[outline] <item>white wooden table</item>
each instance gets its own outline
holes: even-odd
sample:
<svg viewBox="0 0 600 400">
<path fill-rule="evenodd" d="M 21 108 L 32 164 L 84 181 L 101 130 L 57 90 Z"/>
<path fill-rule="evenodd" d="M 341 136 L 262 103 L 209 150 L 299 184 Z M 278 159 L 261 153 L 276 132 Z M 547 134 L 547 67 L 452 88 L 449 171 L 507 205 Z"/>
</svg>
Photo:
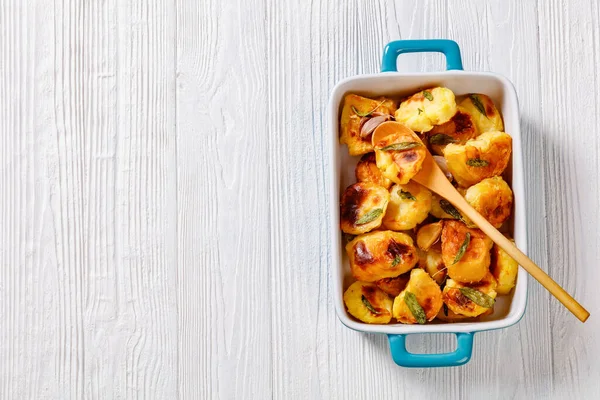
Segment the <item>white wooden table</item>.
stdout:
<svg viewBox="0 0 600 400">
<path fill-rule="evenodd" d="M 248 398 L 371 399 L 517 398 L 600 399 L 600 232 L 599 228 L 600 8 L 596 1 L 470 1 L 466 0 L 342 1 L 97 0 L 0 0 L 0 399 Z M 385 336 L 359 334 L 340 325 L 331 303 L 327 216 L 329 159 L 323 155 L 326 126 L 324 111 L 332 86 L 343 77 L 378 71 L 382 48 L 390 39 L 448 37 L 461 44 L 465 69 L 499 72 L 514 81 L 520 100 L 525 147 L 530 255 L 593 313 L 588 323 L 582 325 L 533 281 L 526 316 L 516 327 L 476 335 L 473 360 L 463 368 L 410 370 L 393 365 Z M 444 67 L 442 55 L 405 55 L 399 61 L 400 71 L 436 71 Z M 450 350 L 454 339 L 449 335 L 411 337 L 411 349 L 430 352 Z"/>
</svg>

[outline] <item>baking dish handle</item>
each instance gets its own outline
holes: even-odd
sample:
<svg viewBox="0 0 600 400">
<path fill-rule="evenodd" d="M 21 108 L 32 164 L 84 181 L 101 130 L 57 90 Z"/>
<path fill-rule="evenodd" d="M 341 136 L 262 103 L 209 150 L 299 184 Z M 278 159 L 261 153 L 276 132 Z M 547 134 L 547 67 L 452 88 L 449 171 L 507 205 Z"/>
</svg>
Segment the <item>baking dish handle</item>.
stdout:
<svg viewBox="0 0 600 400">
<path fill-rule="evenodd" d="M 417 354 L 408 352 L 405 344 L 406 335 L 401 334 L 397 335 L 388 335 L 390 346 L 391 354 L 394 361 L 398 366 L 417 368 L 442 367 L 459 366 L 465 364 L 470 360 L 472 352 L 473 340 L 474 333 L 455 333 L 457 337 L 457 347 L 455 352 L 434 354 Z"/>
<path fill-rule="evenodd" d="M 448 39 L 428 39 L 424 40 L 399 40 L 388 43 L 384 49 L 381 72 L 393 72 L 397 71 L 397 58 L 400 54 L 418 52 L 439 52 L 445 54 L 447 65 L 446 70 L 463 70 L 460 49 L 456 42 Z"/>
</svg>

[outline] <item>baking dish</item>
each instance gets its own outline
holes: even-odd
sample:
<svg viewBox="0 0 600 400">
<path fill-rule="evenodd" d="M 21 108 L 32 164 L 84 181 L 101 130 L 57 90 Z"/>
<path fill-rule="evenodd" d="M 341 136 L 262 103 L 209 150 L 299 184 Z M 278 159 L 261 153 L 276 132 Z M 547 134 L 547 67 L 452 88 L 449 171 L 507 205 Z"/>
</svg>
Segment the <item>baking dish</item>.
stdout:
<svg viewBox="0 0 600 400">
<path fill-rule="evenodd" d="M 350 157 L 345 146 L 339 144 L 339 121 L 344 96 L 349 93 L 370 96 L 400 96 L 410 94 L 427 87 L 444 86 L 452 90 L 458 96 L 469 93 L 482 93 L 491 97 L 503 116 L 505 129 L 512 137 L 513 148 L 511 162 L 503 176 L 513 189 L 514 205 L 511 223 L 511 233 L 517 246 L 525 253 L 527 249 L 524 188 L 523 183 L 522 146 L 520 131 L 518 103 L 515 90 L 511 82 L 501 75 L 485 72 L 463 72 L 459 46 L 452 40 L 402 40 L 390 42 L 384 49 L 381 73 L 351 77 L 341 81 L 333 89 L 328 106 L 331 184 L 330 197 L 333 297 L 337 314 L 342 323 L 349 328 L 363 332 L 388 334 L 392 359 L 399 365 L 406 367 L 434 367 L 463 365 L 471 359 L 474 332 L 505 328 L 518 322 L 523 316 L 527 301 L 527 274 L 520 266 L 515 288 L 511 294 L 498 298 L 492 315 L 480 318 L 477 322 L 449 323 L 433 323 L 422 325 L 371 325 L 355 320 L 347 313 L 343 300 L 343 292 L 353 280 L 343 246 L 339 222 L 339 200 L 341 192 L 355 181 L 354 169 L 359 157 Z M 418 354 L 407 352 L 405 343 L 406 335 L 424 333 L 454 333 L 457 337 L 457 347 L 454 352 L 437 354 Z M 412 52 L 439 52 L 445 54 L 448 70 L 438 73 L 398 73 L 396 65 L 398 55 Z"/>
</svg>

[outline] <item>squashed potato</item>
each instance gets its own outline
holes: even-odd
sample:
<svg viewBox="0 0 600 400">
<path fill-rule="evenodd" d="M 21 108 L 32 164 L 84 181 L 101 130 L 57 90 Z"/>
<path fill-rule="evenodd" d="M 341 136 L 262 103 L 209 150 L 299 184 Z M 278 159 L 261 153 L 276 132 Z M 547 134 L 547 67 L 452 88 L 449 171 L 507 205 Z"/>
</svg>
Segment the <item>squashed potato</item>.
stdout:
<svg viewBox="0 0 600 400">
<path fill-rule="evenodd" d="M 393 100 L 385 98 L 371 99 L 353 94 L 348 94 L 345 98 L 340 123 L 340 143 L 347 144 L 349 153 L 351 156 L 360 155 L 373 151 L 373 149 L 370 135 L 366 137 L 361 137 L 361 119 L 366 118 L 359 115 L 355 112 L 357 111 L 361 114 L 372 112 L 377 112 L 385 114 L 393 115 L 396 110 L 396 106 Z"/>
<path fill-rule="evenodd" d="M 386 213 L 383 219 L 383 225 L 387 228 L 393 230 L 409 230 L 414 228 L 420 223 L 426 219 L 431 208 L 432 194 L 428 189 L 415 182 L 408 182 L 407 184 L 401 185 L 394 185 L 390 192 L 390 199 Z"/>
<path fill-rule="evenodd" d="M 503 131 L 504 129 L 501 115 L 490 98 L 483 94 L 469 94 L 460 104 L 461 107 L 472 116 L 474 122 L 479 132 L 498 131 Z"/>
<path fill-rule="evenodd" d="M 515 285 L 518 271 L 518 263 L 508 255 L 505 251 L 495 244 L 494 245 L 491 252 L 491 261 L 490 270 L 497 281 L 498 282 L 497 291 L 499 295 L 504 295 L 509 293 Z"/>
<path fill-rule="evenodd" d="M 452 143 L 465 144 L 468 140 L 476 138 L 479 134 L 476 126 L 473 122 L 471 115 L 465 110 L 459 106 L 455 115 L 447 122 L 441 125 L 434 126 L 427 136 L 433 153 L 440 155 L 443 155 L 443 150 L 447 144 Z"/>
<path fill-rule="evenodd" d="M 457 314 L 450 310 L 446 304 L 445 308 L 444 305 L 440 310 L 436 318 L 445 322 L 455 323 L 458 322 L 466 322 L 473 318 L 474 317 L 470 317 L 463 315 Z"/>
<path fill-rule="evenodd" d="M 464 197 L 470 205 L 493 225 L 498 229 L 509 217 L 512 209 L 513 195 L 509 185 L 499 176 L 495 176 L 491 178 L 487 178 L 467 189 Z"/>
<path fill-rule="evenodd" d="M 425 313 L 426 319 L 428 322 L 435 318 L 443 304 L 442 297 L 442 293 L 437 283 L 422 269 L 416 268 L 411 271 L 410 279 L 405 289 L 394 299 L 393 306 L 393 316 L 400 322 L 406 324 L 414 324 L 418 322 L 405 301 L 405 296 L 407 292 L 412 292 Z"/>
<path fill-rule="evenodd" d="M 402 102 L 395 114 L 396 120 L 402 123 L 415 132 L 427 132 L 433 129 L 434 125 L 438 125 L 443 124 L 450 120 L 456 113 L 457 109 L 454 93 L 449 89 L 442 87 L 436 87 L 421 91 L 411 96 Z"/>
<path fill-rule="evenodd" d="M 490 263 L 490 252 L 493 242 L 483 232 L 478 229 L 468 228 L 462 221 L 446 220 L 442 232 L 442 257 L 447 269 L 448 276 L 454 280 L 461 282 L 476 282 L 481 280 L 487 274 Z M 467 241 L 467 232 L 470 236 L 467 247 L 463 247 Z"/>
<path fill-rule="evenodd" d="M 362 156 L 355 169 L 355 175 L 358 182 L 371 182 L 388 189 L 391 187 L 392 183 L 389 179 L 385 178 L 377 166 L 375 154 L 372 152 Z"/>
<path fill-rule="evenodd" d="M 497 297 L 496 288 L 496 280 L 488 271 L 484 278 L 476 283 L 464 284 L 456 281 L 452 279 L 448 279 L 444 288 L 442 297 L 444 302 L 450 310 L 457 314 L 469 317 L 476 317 L 491 310 L 489 308 L 480 306 L 460 292 L 460 288 L 467 287 L 478 291 L 485 294 L 493 299 Z"/>
<path fill-rule="evenodd" d="M 405 288 L 410 278 L 410 273 L 406 273 L 392 278 L 388 278 L 380 279 L 374 283 L 382 290 L 391 296 L 395 297 L 399 295 Z"/>
<path fill-rule="evenodd" d="M 374 282 L 384 278 L 392 278 L 409 271 L 418 263 L 418 255 L 411 237 L 404 233 L 389 231 L 376 231 L 358 236 L 346 245 L 346 251 L 349 258 L 352 275 L 358 280 L 368 282 Z"/>
<path fill-rule="evenodd" d="M 389 121 L 381 124 L 376 128 L 372 136 L 372 141 L 376 156 L 376 162 L 384 177 L 388 178 L 393 182 L 399 184 L 406 184 L 420 171 L 423 162 L 426 156 L 426 148 L 416 134 L 405 126 L 397 122 Z"/>
<path fill-rule="evenodd" d="M 389 192 L 384 188 L 373 183 L 367 182 L 359 182 L 347 187 L 342 196 L 340 207 L 340 223 L 342 231 L 346 233 L 355 235 L 367 232 L 379 227 L 386 212 L 389 200 Z"/>
<path fill-rule="evenodd" d="M 482 181 L 483 179 L 502 174 L 508 164 L 511 153 L 512 140 L 510 136 L 503 132 L 494 131 L 483 133 L 475 139 L 467 141 L 465 145 L 457 144 L 448 144 L 444 150 L 444 156 L 449 170 L 459 185 L 463 187 L 468 187 Z"/>
<path fill-rule="evenodd" d="M 344 293 L 343 298 L 349 313 L 362 322 L 373 324 L 386 324 L 390 322 L 392 314 L 392 309 L 393 301 L 389 296 L 375 285 L 371 283 L 356 281 Z"/>
</svg>

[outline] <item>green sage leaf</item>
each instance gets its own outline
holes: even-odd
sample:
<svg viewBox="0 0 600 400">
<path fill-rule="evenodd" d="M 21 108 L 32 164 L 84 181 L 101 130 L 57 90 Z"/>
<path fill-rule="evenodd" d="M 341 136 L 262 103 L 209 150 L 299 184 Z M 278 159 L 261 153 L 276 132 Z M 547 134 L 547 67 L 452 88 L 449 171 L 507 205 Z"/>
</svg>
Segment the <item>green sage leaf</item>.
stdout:
<svg viewBox="0 0 600 400">
<path fill-rule="evenodd" d="M 422 109 L 418 108 L 418 115 L 419 115 L 424 111 Z"/>
<path fill-rule="evenodd" d="M 417 142 L 401 142 L 399 143 L 395 143 L 381 148 L 382 151 L 395 151 L 406 150 L 421 146 L 421 143 Z"/>
<path fill-rule="evenodd" d="M 448 135 L 444 134 L 434 134 L 436 135 L 432 135 L 429 139 L 430 144 L 435 145 L 446 145 L 450 143 L 455 143 L 458 141 L 457 140 Z"/>
<path fill-rule="evenodd" d="M 364 304 L 369 311 L 374 314 L 380 314 L 372 305 L 364 295 L 362 295 L 361 299 L 363 304 Z"/>
<path fill-rule="evenodd" d="M 432 101 L 434 100 L 433 96 L 430 91 L 424 90 L 423 93 L 423 95 L 427 100 Z"/>
<path fill-rule="evenodd" d="M 357 110 L 354 106 L 351 106 L 352 109 L 354 113 L 360 117 L 363 117 L 368 116 L 372 113 L 376 111 L 376 109 L 380 107 L 385 101 L 386 100 L 382 100 L 382 101 L 378 103 L 376 107 L 369 111 L 365 113 L 362 113 Z"/>
<path fill-rule="evenodd" d="M 419 324 L 426 324 L 426 316 L 425 312 L 421 306 L 418 302 L 416 296 L 411 292 L 405 292 L 404 300 L 409 309 Z"/>
<path fill-rule="evenodd" d="M 472 301 L 476 304 L 482 307 L 488 308 L 492 308 L 495 302 L 495 300 L 488 295 L 484 293 L 474 289 L 467 287 L 463 287 L 459 289 L 462 295 L 463 295 Z"/>
<path fill-rule="evenodd" d="M 445 199 L 441 199 L 439 203 L 443 211 L 451 216 L 456 219 L 461 220 L 462 220 L 462 216 L 458 210 L 449 202 Z"/>
<path fill-rule="evenodd" d="M 474 94 L 470 94 L 469 97 L 471 100 L 473 104 L 478 110 L 478 111 L 482 114 L 487 118 L 488 118 L 487 115 L 485 108 L 478 95 Z"/>
<path fill-rule="evenodd" d="M 474 167 L 485 167 L 489 165 L 489 163 L 487 160 L 479 159 L 468 159 L 466 162 L 467 165 Z"/>
<path fill-rule="evenodd" d="M 362 225 L 370 222 L 376 219 L 382 214 L 383 214 L 383 209 L 379 208 L 376 208 L 366 213 L 356 221 L 355 225 Z"/>
<path fill-rule="evenodd" d="M 398 255 L 399 256 L 396 256 L 392 262 L 392 267 L 394 267 L 402 261 L 402 257 Z"/>
<path fill-rule="evenodd" d="M 461 260 L 465 253 L 467 249 L 470 242 L 471 236 L 470 232 L 467 232 L 466 235 L 465 239 L 463 243 L 459 249 L 454 259 L 453 264 L 453 265 L 457 263 Z"/>
<path fill-rule="evenodd" d="M 416 199 L 410 192 L 400 189 L 398 192 L 399 196 L 403 199 L 416 201 Z"/>
</svg>

